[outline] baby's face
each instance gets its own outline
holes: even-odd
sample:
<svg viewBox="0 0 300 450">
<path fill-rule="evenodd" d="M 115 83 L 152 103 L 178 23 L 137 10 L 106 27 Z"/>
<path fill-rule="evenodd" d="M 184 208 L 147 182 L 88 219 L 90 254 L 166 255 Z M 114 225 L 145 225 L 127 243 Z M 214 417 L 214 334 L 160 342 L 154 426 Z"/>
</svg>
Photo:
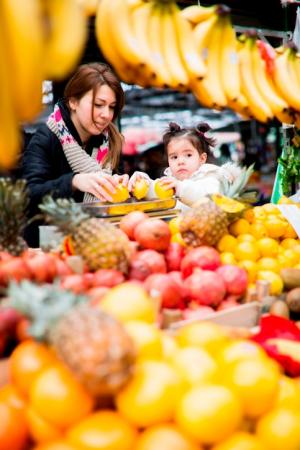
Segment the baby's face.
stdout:
<svg viewBox="0 0 300 450">
<path fill-rule="evenodd" d="M 197 150 L 192 144 L 189 140 L 183 137 L 184 138 L 179 138 L 173 139 L 169 142 L 168 149 L 168 161 L 172 174 L 176 179 L 181 180 L 187 179 L 191 177 L 194 172 L 198 170 L 200 166 L 206 162 L 207 155 L 204 153 L 200 155 Z"/>
</svg>

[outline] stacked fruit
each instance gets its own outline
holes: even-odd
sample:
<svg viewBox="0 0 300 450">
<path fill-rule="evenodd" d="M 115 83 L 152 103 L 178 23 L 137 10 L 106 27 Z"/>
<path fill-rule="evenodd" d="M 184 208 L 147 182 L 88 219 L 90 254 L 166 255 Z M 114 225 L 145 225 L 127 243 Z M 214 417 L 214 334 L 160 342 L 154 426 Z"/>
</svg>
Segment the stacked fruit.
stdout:
<svg viewBox="0 0 300 450">
<path fill-rule="evenodd" d="M 20 344 L 11 355 L 9 367 L 9 383 L 0 389 L 0 445 L 3 450 L 23 450 L 28 443 L 35 450 L 156 450 L 160 448 L 186 450 L 248 448 L 259 450 L 288 448 L 294 450 L 298 448 L 300 437 L 299 425 L 300 415 L 299 403 L 300 395 L 299 382 L 286 377 L 278 365 L 254 342 L 232 337 L 228 331 L 215 324 L 207 322 L 192 323 L 181 328 L 172 336 L 158 329 L 149 315 L 137 318 L 133 311 L 117 321 L 101 310 L 91 310 L 82 299 L 73 297 L 71 302 L 62 296 L 57 304 L 52 298 L 57 293 L 53 287 L 46 291 L 26 284 L 10 290 L 12 302 L 28 313 L 33 323 L 32 331 L 46 342 L 40 343 L 30 339 Z M 119 306 L 125 300 L 119 292 Z M 64 311 L 54 308 L 58 303 Z M 56 309 L 56 314 L 48 314 Z"/>
</svg>

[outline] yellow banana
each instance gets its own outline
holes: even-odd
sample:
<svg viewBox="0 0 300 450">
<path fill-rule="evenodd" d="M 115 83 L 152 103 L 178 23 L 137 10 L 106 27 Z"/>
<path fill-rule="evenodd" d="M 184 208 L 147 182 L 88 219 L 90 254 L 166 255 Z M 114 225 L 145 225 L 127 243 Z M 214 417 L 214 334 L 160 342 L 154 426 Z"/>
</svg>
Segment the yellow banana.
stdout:
<svg viewBox="0 0 300 450">
<path fill-rule="evenodd" d="M 100 0 L 96 14 L 95 21 L 95 33 L 98 45 L 105 58 L 112 66 L 121 80 L 129 84 L 134 83 L 134 70 L 128 63 L 124 61 L 122 57 L 118 52 L 114 44 L 112 37 L 113 30 L 109 21 L 108 14 L 108 10 L 109 4 L 112 0 Z"/>
<path fill-rule="evenodd" d="M 207 48 L 206 75 L 203 80 L 199 81 L 197 87 L 198 95 L 201 99 L 201 94 L 198 93 L 202 91 L 202 96 L 208 98 L 214 108 L 222 108 L 226 107 L 227 103 L 226 97 L 221 82 L 221 58 L 222 36 L 224 28 L 224 18 L 220 16 L 208 36 Z"/>
<path fill-rule="evenodd" d="M 297 119 L 296 121 L 297 114 L 296 111 L 290 108 L 289 108 L 285 111 L 278 111 L 275 115 L 278 120 L 283 123 L 289 124 L 293 124 L 296 123 Z"/>
<path fill-rule="evenodd" d="M 39 2 L 35 0 L 1 0 L 0 5 L 0 25 L 3 30 L 3 41 L 7 50 L 7 63 L 10 68 L 10 79 L 11 83 L 14 87 L 14 105 L 17 116 L 20 121 L 30 121 L 42 110 L 42 82 L 44 78 L 44 74 L 42 68 L 42 62 L 44 58 L 44 37 L 41 17 L 42 13 Z"/>
<path fill-rule="evenodd" d="M 252 44 L 251 39 L 246 39 L 242 49 L 239 52 L 240 69 L 241 81 L 241 91 L 245 96 L 249 106 L 251 112 L 255 119 L 262 122 L 266 122 L 274 116 L 269 106 L 264 100 L 259 91 L 254 78 L 252 63 L 251 50 L 251 46 Z"/>
<path fill-rule="evenodd" d="M 206 6 L 196 5 L 190 5 L 181 10 L 180 13 L 181 17 L 189 21 L 193 26 L 208 19 L 214 14 L 216 9 L 216 5 L 205 7 Z"/>
<path fill-rule="evenodd" d="M 251 112 L 249 108 L 248 103 L 245 97 L 242 93 L 239 93 L 239 95 L 236 99 L 232 100 L 228 100 L 228 107 L 230 108 L 241 116 L 245 119 L 249 119 L 253 118 Z"/>
<path fill-rule="evenodd" d="M 294 125 L 299 129 L 300 129 L 300 113 L 298 112 L 296 112 L 295 115 Z"/>
<path fill-rule="evenodd" d="M 0 105 L 0 168 L 5 171 L 14 168 L 18 158 L 20 149 L 20 140 L 18 119 L 14 110 L 13 99 L 16 94 L 15 87 L 11 82 L 11 75 L 13 70 L 9 64 L 7 42 L 5 39 L 2 25 L 0 28 L 0 96 L 1 100 Z M 1 16 L 1 25 L 3 24 Z"/>
<path fill-rule="evenodd" d="M 86 16 L 90 17 L 91 16 L 95 16 L 96 14 L 97 8 L 99 1 L 100 0 L 76 0 L 78 4 L 82 7 L 84 12 Z"/>
<path fill-rule="evenodd" d="M 189 75 L 190 79 L 201 79 L 205 76 L 206 72 L 206 68 L 204 63 L 196 49 L 196 45 L 193 38 L 193 33 L 192 28 L 189 22 L 180 15 L 180 11 L 178 7 L 174 4 L 176 8 L 177 12 L 176 11 L 173 13 L 178 45 L 185 68 Z"/>
<path fill-rule="evenodd" d="M 84 14 L 82 8 L 73 0 L 45 0 L 45 10 L 50 26 L 50 31 L 46 40 L 45 50 L 43 59 L 45 75 L 47 79 L 52 79 L 57 80 L 64 79 L 75 67 L 82 55 L 87 37 L 87 18 Z"/>
<path fill-rule="evenodd" d="M 296 70 L 295 66 L 294 61 L 296 57 L 295 52 L 289 48 L 285 48 L 283 53 L 276 55 L 275 61 L 275 65 L 273 75 L 275 85 L 282 96 L 291 107 L 299 111 L 300 111 L 300 87 L 297 80 L 296 75 Z"/>
<path fill-rule="evenodd" d="M 222 44 L 221 46 L 220 69 L 220 73 L 221 83 L 226 97 L 229 101 L 233 101 L 239 98 L 240 92 L 240 77 L 238 60 L 237 47 L 237 43 L 236 34 L 231 22 L 229 14 L 224 19 L 224 25 L 223 32 L 221 40 Z"/>
<path fill-rule="evenodd" d="M 187 87 L 189 80 L 189 78 L 182 61 L 177 40 L 175 18 L 175 14 L 177 14 L 177 10 L 175 5 L 166 5 L 162 8 L 161 31 L 162 53 L 167 66 L 171 75 L 172 81 L 172 87 L 176 89 L 182 89 Z"/>
<path fill-rule="evenodd" d="M 205 61 L 207 58 L 207 47 L 212 30 L 214 27 L 218 19 L 218 16 L 215 12 L 210 18 L 205 21 L 198 24 L 193 30 L 193 39 L 195 43 L 197 52 L 199 52 L 201 57 Z"/>
<path fill-rule="evenodd" d="M 272 80 L 270 76 L 267 72 L 266 65 L 260 54 L 259 48 L 258 48 L 256 39 L 254 41 L 251 48 L 252 63 L 254 78 L 256 84 L 261 95 L 264 99 L 266 103 L 268 103 L 274 115 L 288 109 L 288 105 L 286 101 L 279 95 L 277 93 Z"/>
</svg>

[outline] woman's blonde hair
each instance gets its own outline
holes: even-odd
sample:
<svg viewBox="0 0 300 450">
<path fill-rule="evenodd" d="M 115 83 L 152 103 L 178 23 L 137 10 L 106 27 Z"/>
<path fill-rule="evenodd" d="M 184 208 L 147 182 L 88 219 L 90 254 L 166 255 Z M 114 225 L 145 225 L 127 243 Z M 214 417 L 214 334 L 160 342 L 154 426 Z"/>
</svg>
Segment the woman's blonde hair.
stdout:
<svg viewBox="0 0 300 450">
<path fill-rule="evenodd" d="M 97 89 L 101 86 L 106 85 L 110 87 L 114 92 L 116 97 L 116 105 L 114 111 L 113 121 L 118 117 L 124 106 L 124 93 L 120 81 L 110 67 L 104 63 L 89 63 L 79 66 L 78 68 L 67 84 L 64 91 L 64 97 L 67 107 L 69 107 L 69 101 L 71 98 L 79 100 L 89 91 L 93 90 L 93 105 L 95 98 Z M 117 168 L 122 150 L 123 142 L 123 136 L 118 130 L 115 124 L 111 122 L 108 126 L 109 151 L 104 161 L 104 165 L 109 162 L 114 170 Z M 90 112 L 93 118 L 93 108 Z"/>
</svg>

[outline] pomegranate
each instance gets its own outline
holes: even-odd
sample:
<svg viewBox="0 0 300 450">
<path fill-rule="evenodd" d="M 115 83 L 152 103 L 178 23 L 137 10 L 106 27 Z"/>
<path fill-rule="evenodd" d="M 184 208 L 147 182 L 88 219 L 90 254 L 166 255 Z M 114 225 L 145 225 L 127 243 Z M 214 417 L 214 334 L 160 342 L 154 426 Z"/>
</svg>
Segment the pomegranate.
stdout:
<svg viewBox="0 0 300 450">
<path fill-rule="evenodd" d="M 190 299 L 193 300 L 202 305 L 206 305 L 216 307 L 221 303 L 226 293 L 226 289 L 225 284 L 223 280 L 217 273 L 212 271 L 206 270 L 195 269 L 191 275 L 185 279 L 185 285 Z"/>
<path fill-rule="evenodd" d="M 220 256 L 217 250 L 212 247 L 206 246 L 201 246 L 192 249 L 186 254 L 182 260 L 181 266 L 181 270 L 183 274 L 184 278 L 192 274 L 194 268 L 201 268 L 201 269 L 214 271 L 216 269 L 221 265 L 221 261 Z"/>
<path fill-rule="evenodd" d="M 140 247 L 147 249 L 151 249 L 159 251 L 163 251 L 167 249 L 170 243 L 171 233 L 168 224 L 161 219 L 146 219 L 138 224 L 135 229 L 134 236 L 135 240 L 139 243 Z"/>
<path fill-rule="evenodd" d="M 112 287 L 122 283 L 125 281 L 124 275 L 120 271 L 113 269 L 100 269 L 93 273 L 93 279 L 92 284 L 91 282 L 92 287 Z"/>
<path fill-rule="evenodd" d="M 31 272 L 33 280 L 39 283 L 43 283 L 51 281 L 57 276 L 57 267 L 54 256 L 46 253 L 41 252 L 32 255 L 28 255 L 24 256 L 24 259 Z"/>
<path fill-rule="evenodd" d="M 172 272 L 168 272 L 168 276 L 170 277 L 174 280 L 177 285 L 178 289 L 180 292 L 182 299 L 186 299 L 188 295 L 188 293 L 183 279 L 182 274 L 180 271 L 170 271 Z"/>
<path fill-rule="evenodd" d="M 90 299 L 89 303 L 93 306 L 98 306 L 101 302 L 101 300 L 104 296 L 110 289 L 109 287 L 103 286 L 97 286 L 99 287 L 94 287 L 88 290 L 86 293 Z"/>
<path fill-rule="evenodd" d="M 176 282 L 167 274 L 152 274 L 145 280 L 144 285 L 145 288 L 152 298 L 160 297 L 161 301 L 161 308 L 177 308 L 181 304 L 182 298 L 180 291 Z"/>
<path fill-rule="evenodd" d="M 62 289 L 70 290 L 75 293 L 78 294 L 83 293 L 89 288 L 89 284 L 87 280 L 85 279 L 83 275 L 79 274 L 73 274 L 71 275 L 66 276 L 61 280 L 60 284 Z"/>
<path fill-rule="evenodd" d="M 132 257 L 130 265 L 129 276 L 130 279 L 138 280 L 143 281 L 150 275 L 154 273 L 167 273 L 167 268 L 165 259 L 163 255 L 154 250 L 148 250 L 143 250 L 138 252 Z"/>
<path fill-rule="evenodd" d="M 165 257 L 167 264 L 168 271 L 176 271 L 180 270 L 181 262 L 185 254 L 185 247 L 184 247 L 180 244 L 176 242 L 171 242 L 165 252 Z"/>
<path fill-rule="evenodd" d="M 123 216 L 119 224 L 120 229 L 130 238 L 128 239 L 134 240 L 134 232 L 137 225 L 144 220 L 148 218 L 147 214 L 141 211 L 133 211 L 127 214 L 128 215 Z"/>
<path fill-rule="evenodd" d="M 55 257 L 56 270 L 57 276 L 60 277 L 61 277 L 72 274 L 73 272 L 71 268 L 67 265 L 65 261 L 57 257 L 56 259 Z"/>
<path fill-rule="evenodd" d="M 24 260 L 20 257 L 15 257 L 6 260 L 0 263 L 0 285 L 5 286 L 12 280 L 18 282 L 24 279 L 31 279 L 32 275 L 30 269 Z"/>
<path fill-rule="evenodd" d="M 233 265 L 229 264 L 225 264 L 217 269 L 217 273 L 221 276 L 224 281 L 226 288 L 228 294 L 241 295 L 245 293 L 247 288 L 248 282 L 248 278 L 247 271 L 243 268 Z"/>
</svg>

